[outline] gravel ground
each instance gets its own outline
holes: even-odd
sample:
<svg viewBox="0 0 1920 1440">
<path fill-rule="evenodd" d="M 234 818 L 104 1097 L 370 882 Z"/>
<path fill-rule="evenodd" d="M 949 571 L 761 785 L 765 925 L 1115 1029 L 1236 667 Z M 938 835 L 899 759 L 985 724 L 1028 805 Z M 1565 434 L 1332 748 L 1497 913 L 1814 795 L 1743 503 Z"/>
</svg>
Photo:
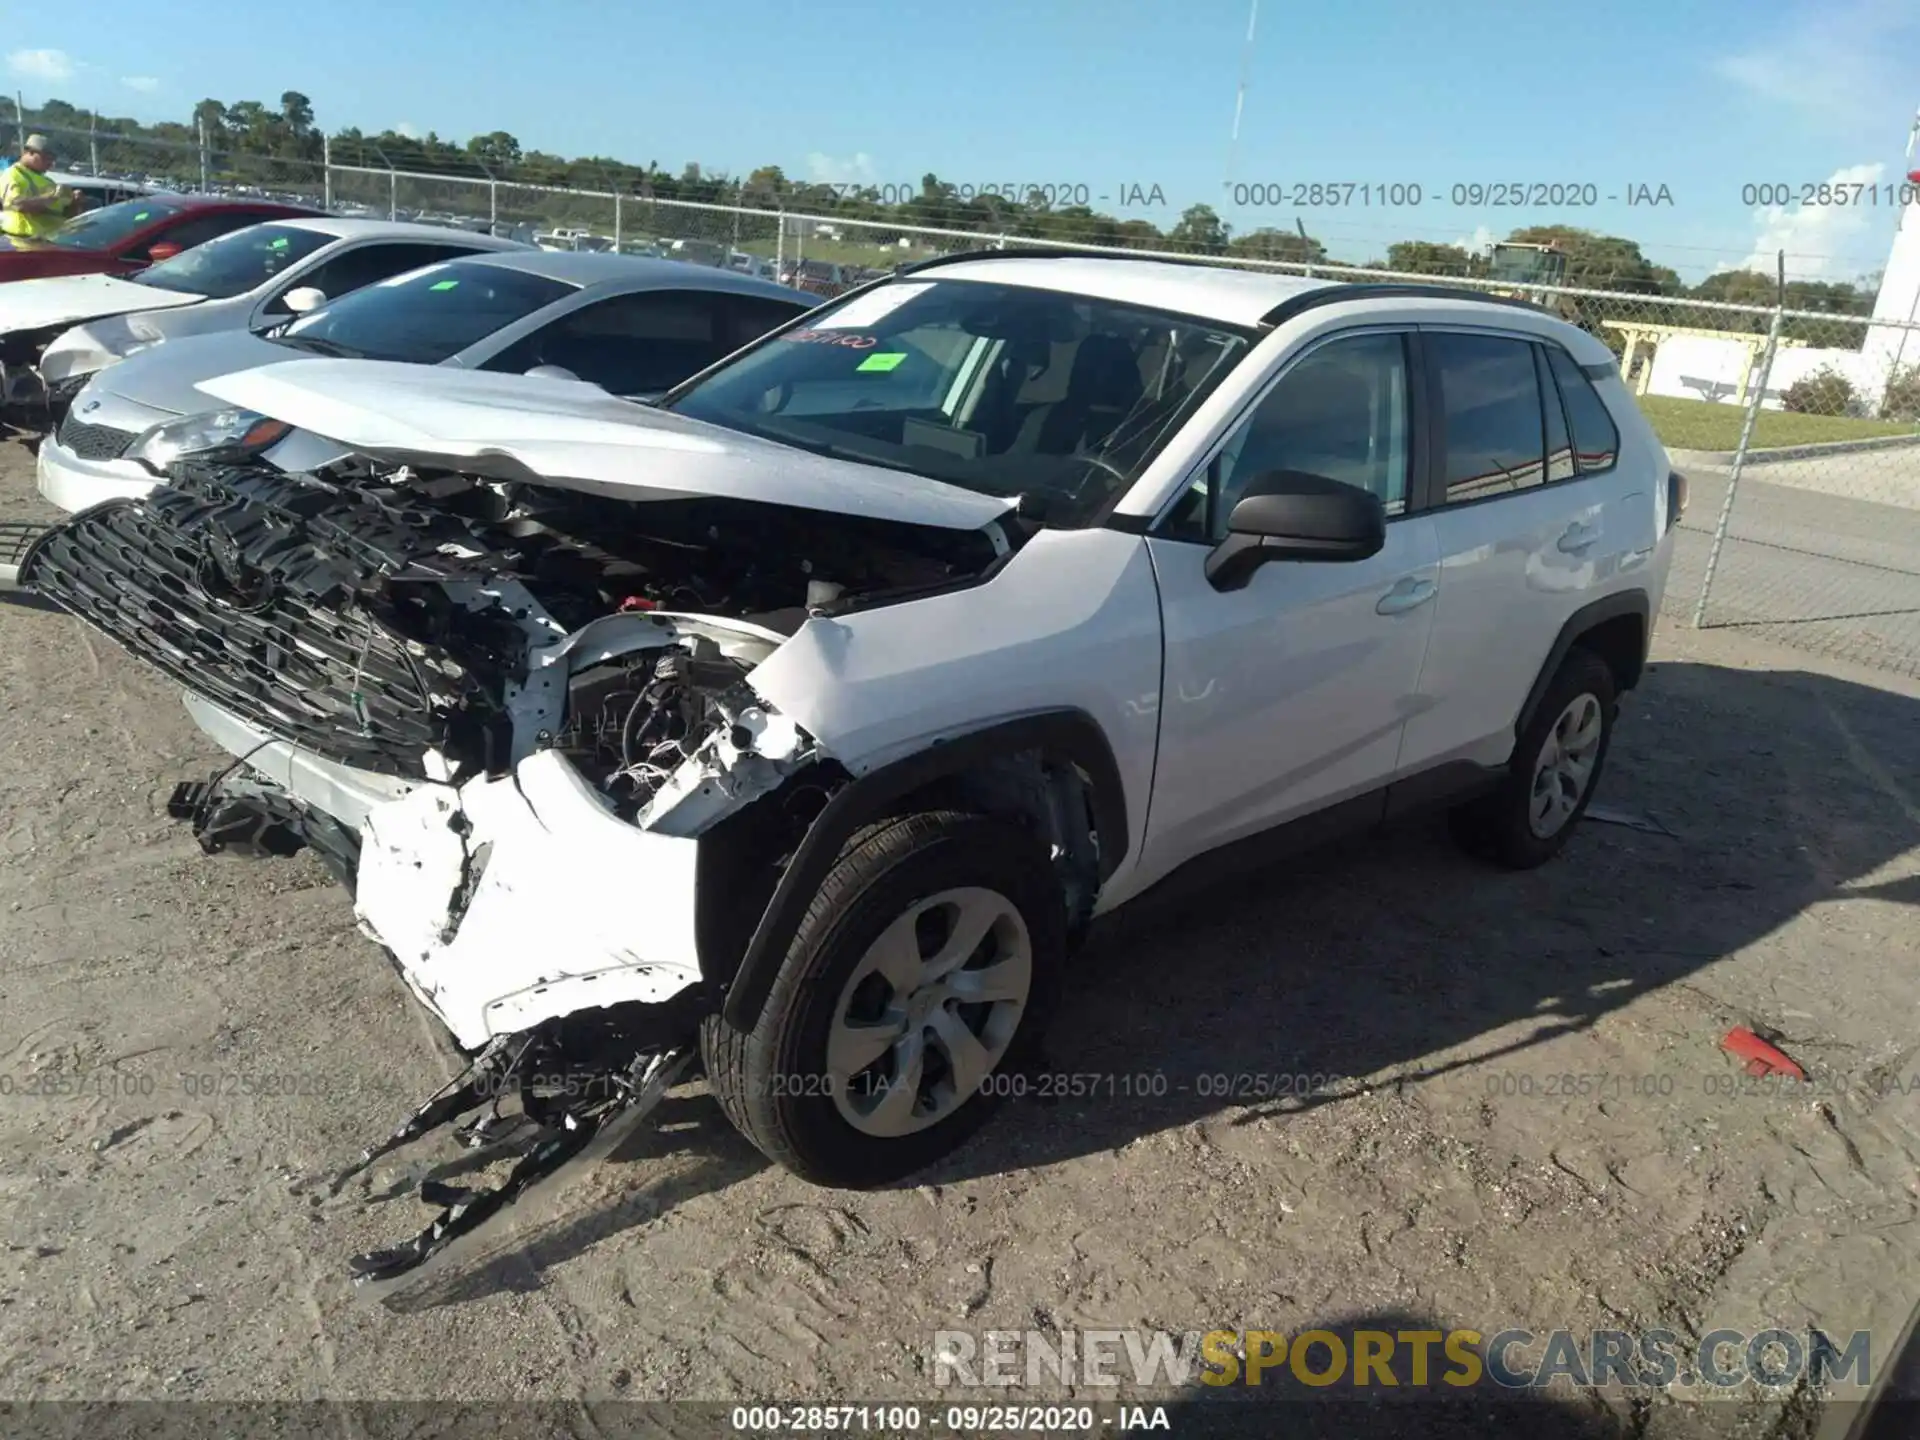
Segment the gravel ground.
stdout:
<svg viewBox="0 0 1920 1440">
<path fill-rule="evenodd" d="M 914 1185 L 857 1195 L 811 1188 L 761 1162 L 692 1083 L 669 1099 L 664 1128 L 602 1166 L 573 1206 L 422 1304 L 396 1312 L 351 1291 L 342 1261 L 418 1228 L 415 1202 L 378 1200 L 397 1172 L 384 1168 L 333 1196 L 322 1182 L 453 1072 L 452 1056 L 313 862 L 207 859 L 162 810 L 172 784 L 218 764 L 165 683 L 59 612 L 0 602 L 0 1399 L 506 1400 L 928 1397 L 927 1351 L 940 1328 L 1306 1328 L 1376 1319 L 1475 1328 L 1871 1328 L 1888 1345 L 1920 1293 L 1916 1002 L 1920 1002 L 1920 685 L 1728 633 L 1663 628 L 1647 683 L 1630 701 L 1601 801 L 1666 833 L 1590 822 L 1560 862 L 1525 876 L 1481 869 L 1426 823 L 1104 926 L 1089 945 L 1048 1052 L 1058 1071 L 1104 1078 L 1082 1099 L 1012 1101 L 972 1146 Z M 1681 1435 L 1712 1425 L 1780 1436 L 1809 1433 L 1804 1398 L 1619 1406 L 1587 1396 L 1538 1433 Z M 1716 1046 L 1733 1023 L 1771 1024 L 1819 1083 L 1819 1095 L 1726 1094 L 1739 1070 Z M 1203 1076 L 1338 1075 L 1304 1102 L 1217 1096 Z M 0 520 L 36 516 L 27 455 L 0 444 Z M 1613 1077 L 1584 1093 L 1555 1077 Z"/>
</svg>

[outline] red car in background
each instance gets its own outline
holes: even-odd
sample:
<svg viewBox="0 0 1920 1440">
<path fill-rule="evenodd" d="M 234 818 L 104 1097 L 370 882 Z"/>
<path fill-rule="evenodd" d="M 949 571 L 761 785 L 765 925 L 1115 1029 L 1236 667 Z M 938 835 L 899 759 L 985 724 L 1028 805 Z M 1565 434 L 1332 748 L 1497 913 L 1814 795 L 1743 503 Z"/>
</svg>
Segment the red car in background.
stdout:
<svg viewBox="0 0 1920 1440">
<path fill-rule="evenodd" d="M 105 206 L 79 214 L 52 236 L 32 240 L 0 236 L 0 281 L 100 273 L 124 277 L 213 238 L 271 219 L 310 216 L 322 213 L 315 209 L 264 201 L 160 193 Z"/>
</svg>

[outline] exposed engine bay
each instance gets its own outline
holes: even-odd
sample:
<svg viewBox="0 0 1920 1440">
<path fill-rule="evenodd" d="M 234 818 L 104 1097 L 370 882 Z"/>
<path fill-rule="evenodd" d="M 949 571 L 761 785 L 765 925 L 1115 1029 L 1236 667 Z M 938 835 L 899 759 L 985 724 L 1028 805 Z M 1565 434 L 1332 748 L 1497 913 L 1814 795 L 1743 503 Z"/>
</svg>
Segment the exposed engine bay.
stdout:
<svg viewBox="0 0 1920 1440">
<path fill-rule="evenodd" d="M 52 532 L 30 557 L 21 577 L 195 691 L 269 732 L 343 765 L 413 781 L 503 774 L 534 748 L 557 748 L 634 818 L 677 763 L 723 731 L 743 751 L 756 719 L 742 677 L 812 614 L 832 614 L 977 578 L 1006 548 L 983 532 L 944 530 L 706 497 L 639 504 L 550 488 L 354 463 L 344 472 L 293 476 L 263 465 L 187 463 L 146 499 L 104 504 Z"/>
<path fill-rule="evenodd" d="M 753 693 L 750 672 L 809 620 L 976 582 L 1018 543 L 998 529 L 944 529 L 709 496 L 645 501 L 351 460 L 320 474 L 289 474 L 259 463 L 186 462 L 146 498 L 106 502 L 50 530 L 23 556 L 20 578 L 179 682 L 247 739 L 226 771 L 176 791 L 170 812 L 192 823 L 203 848 L 269 856 L 308 847 L 352 888 L 362 927 L 388 949 L 408 984 L 473 1058 L 470 1069 L 366 1157 L 442 1130 L 474 1149 L 500 1146 L 500 1100 L 513 1095 L 526 1149 L 503 1185 L 480 1193 L 423 1180 L 419 1197 L 442 1212 L 412 1243 L 355 1261 L 356 1279 L 386 1281 L 413 1271 L 537 1183 L 589 1153 L 604 1127 L 633 1125 L 685 1063 L 700 1016 L 715 1007 L 702 985 L 693 897 L 699 835 L 809 769 L 836 769 L 815 740 Z M 299 753 L 390 788 L 355 810 L 298 790 L 265 752 Z M 633 890 L 643 883 L 672 898 L 636 929 Z M 527 896 L 566 894 L 563 916 Z"/>
</svg>

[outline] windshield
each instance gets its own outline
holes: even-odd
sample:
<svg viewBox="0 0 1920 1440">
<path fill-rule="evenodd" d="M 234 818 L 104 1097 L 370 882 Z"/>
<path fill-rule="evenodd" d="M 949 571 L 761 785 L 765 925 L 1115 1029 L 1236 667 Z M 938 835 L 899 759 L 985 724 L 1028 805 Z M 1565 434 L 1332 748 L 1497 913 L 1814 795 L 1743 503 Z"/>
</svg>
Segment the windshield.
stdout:
<svg viewBox="0 0 1920 1440">
<path fill-rule="evenodd" d="M 349 294 L 294 322 L 276 339 L 280 343 L 333 355 L 438 365 L 473 344 L 575 292 L 578 287 L 543 276 L 476 261 L 454 261 L 408 272 Z"/>
<path fill-rule="evenodd" d="M 109 249 L 149 225 L 176 213 L 180 207 L 177 201 L 154 198 L 142 198 L 96 208 L 75 217 L 46 239 L 47 243 L 65 248 L 86 249 Z"/>
<path fill-rule="evenodd" d="M 669 399 L 666 407 L 688 416 L 816 452 L 917 473 L 980 492 L 1036 500 L 1048 524 L 1088 524 L 1137 477 L 1176 429 L 1251 346 L 1249 333 L 1213 322 L 1041 289 L 950 279 L 893 282 L 831 306 Z"/>
<path fill-rule="evenodd" d="M 202 243 L 133 277 L 137 283 L 218 299 L 229 298 L 254 289 L 336 238 L 322 231 L 281 224 L 259 224 Z"/>
</svg>

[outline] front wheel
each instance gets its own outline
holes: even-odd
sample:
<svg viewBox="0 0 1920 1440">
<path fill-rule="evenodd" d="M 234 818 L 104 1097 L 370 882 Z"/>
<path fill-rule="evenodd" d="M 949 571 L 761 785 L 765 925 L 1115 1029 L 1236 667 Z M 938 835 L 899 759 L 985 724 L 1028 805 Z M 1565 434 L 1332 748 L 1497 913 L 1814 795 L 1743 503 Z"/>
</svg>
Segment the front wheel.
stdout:
<svg viewBox="0 0 1920 1440">
<path fill-rule="evenodd" d="M 1065 900 L 1047 851 L 1032 835 L 1004 821 L 957 811 L 915 814 L 871 827 L 849 841 L 800 924 L 757 1024 L 744 1034 L 716 1015 L 704 1023 L 702 1045 L 710 1084 L 730 1120 L 765 1155 L 809 1181 L 848 1188 L 884 1184 L 922 1168 L 957 1148 L 995 1108 L 995 1077 L 1012 1073 L 1029 1059 L 1053 1006 L 1067 948 Z"/>
</svg>

